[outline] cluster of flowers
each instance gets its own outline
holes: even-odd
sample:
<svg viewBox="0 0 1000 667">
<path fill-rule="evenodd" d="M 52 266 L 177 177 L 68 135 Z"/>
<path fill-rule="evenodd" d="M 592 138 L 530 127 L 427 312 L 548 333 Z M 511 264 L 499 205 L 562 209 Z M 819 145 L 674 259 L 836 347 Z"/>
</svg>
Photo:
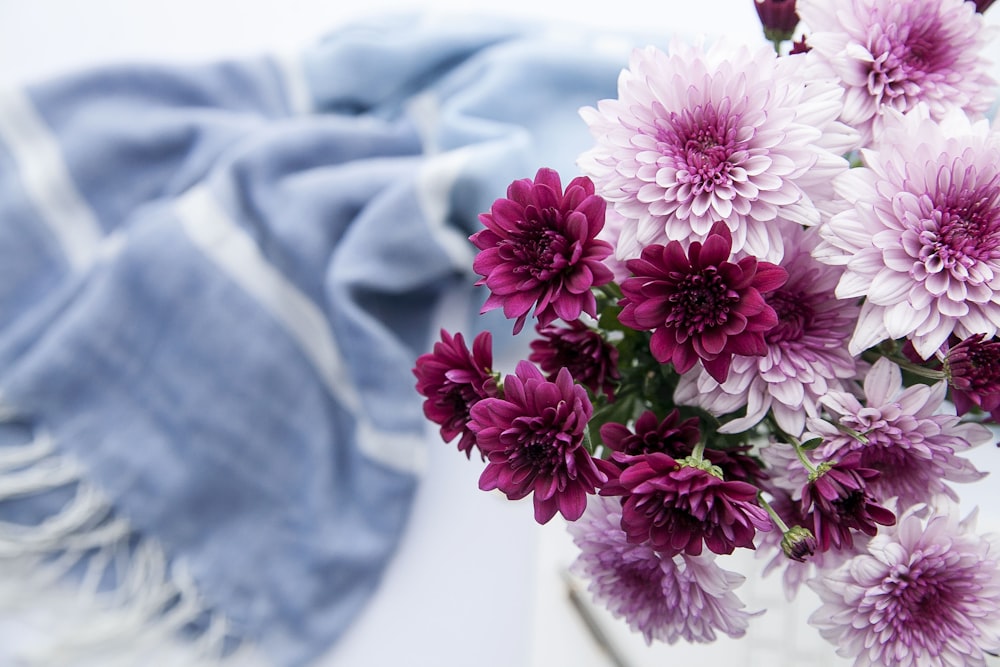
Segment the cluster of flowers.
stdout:
<svg viewBox="0 0 1000 667">
<path fill-rule="evenodd" d="M 713 641 L 717 632 L 741 637 L 751 617 L 734 591 L 744 577 L 719 567 L 717 556 L 752 547 L 771 557 L 765 570 L 781 569 L 789 595 L 806 581 L 823 600 L 810 622 L 857 665 L 973 665 L 1000 648 L 1000 556 L 969 518 L 960 521 L 952 485 L 984 476 L 963 454 L 994 439 L 985 422 L 1000 420 L 1000 139 L 984 116 L 995 96 L 983 51 L 990 34 L 980 12 L 990 3 L 959 0 L 797 0 L 755 0 L 773 48 L 687 45 L 636 50 L 619 79 L 619 96 L 580 111 L 595 144 L 577 160 L 582 173 L 565 185 L 552 169 L 515 182 L 481 219 L 474 269 L 490 292 L 482 311 L 501 308 L 517 334 L 531 317 L 536 322 L 530 357 L 503 379 L 493 368 L 491 335 L 481 332 L 471 344 L 447 331 L 413 369 L 428 418 L 440 425 L 442 437 L 486 461 L 479 486 L 517 500 L 531 495 L 538 523 L 563 515 L 581 551 L 576 566 L 597 598 L 650 641 Z M 788 46 L 797 26 L 804 37 Z"/>
</svg>

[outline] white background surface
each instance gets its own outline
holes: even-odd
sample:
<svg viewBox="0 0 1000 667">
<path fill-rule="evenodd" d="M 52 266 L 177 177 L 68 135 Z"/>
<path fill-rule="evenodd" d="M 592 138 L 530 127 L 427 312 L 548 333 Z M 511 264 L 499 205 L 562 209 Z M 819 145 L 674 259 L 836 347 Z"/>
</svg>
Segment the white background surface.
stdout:
<svg viewBox="0 0 1000 667">
<path fill-rule="evenodd" d="M 567 601 L 561 571 L 573 555 L 561 526 L 555 523 L 541 528 L 533 523 L 530 502 L 510 503 L 498 495 L 478 492 L 479 461 L 469 460 L 431 434 L 430 470 L 419 493 L 409 530 L 376 598 L 338 646 L 320 663 L 322 667 L 374 667 L 402 664 L 414 667 L 605 667 L 612 664 L 591 640 Z M 343 22 L 365 15 L 403 9 L 497 13 L 497 6 L 450 0 L 370 0 L 366 3 L 337 0 L 0 0 L 0 86 L 97 64 L 142 59 L 190 62 L 269 51 L 295 51 Z M 832 652 L 804 622 L 814 603 L 807 596 L 793 606 L 782 602 L 779 580 L 749 581 L 744 591 L 752 609 L 774 603 L 742 642 L 721 641 L 711 646 L 646 647 L 620 624 L 609 624 L 609 631 L 631 667 L 650 665 L 769 665 L 833 665 Z M 614 29 L 691 33 L 706 31 L 729 34 L 744 41 L 762 40 L 750 0 L 617 0 L 605 4 L 506 0 L 502 4 L 503 15 L 594 24 Z M 993 500 L 988 481 L 963 494 L 973 503 Z M 1000 466 L 1000 452 L 983 450 L 975 457 L 983 468 Z M 987 515 L 986 524 L 996 527 L 996 516 Z M 752 562 L 745 572 L 754 573 L 760 567 Z"/>
</svg>

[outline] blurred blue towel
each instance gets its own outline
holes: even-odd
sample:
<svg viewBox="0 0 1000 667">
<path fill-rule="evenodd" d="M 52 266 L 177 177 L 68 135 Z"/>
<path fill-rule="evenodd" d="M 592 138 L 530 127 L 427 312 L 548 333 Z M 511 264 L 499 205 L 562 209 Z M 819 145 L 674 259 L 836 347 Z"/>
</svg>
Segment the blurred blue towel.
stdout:
<svg viewBox="0 0 1000 667">
<path fill-rule="evenodd" d="M 425 453 L 425 426 L 409 369 L 436 334 L 435 312 L 444 295 L 471 291 L 471 254 L 466 237 L 478 228 L 477 217 L 511 182 L 547 165 L 575 176 L 574 159 L 590 142 L 577 108 L 613 94 L 628 49 L 571 29 L 524 28 L 486 21 L 405 17 L 357 25 L 334 33 L 293 60 L 269 58 L 199 67 L 126 66 L 78 74 L 0 95 L 0 493 L 0 557 L 50 560 L 69 554 L 79 572 L 99 561 L 99 589 L 122 584 L 98 556 L 115 549 L 134 555 L 146 544 L 158 545 L 170 563 L 189 571 L 204 618 L 189 617 L 184 627 L 193 640 L 208 629 L 206 618 L 225 619 L 227 638 L 254 644 L 277 667 L 303 666 L 337 640 L 374 590 L 403 530 Z M 45 518 L 66 518 L 73 510 L 91 515 L 89 521 L 59 528 Z M 165 601 L 153 616 L 177 611 L 180 597 Z M 31 542 L 36 533 L 45 533 L 44 547 Z"/>
</svg>

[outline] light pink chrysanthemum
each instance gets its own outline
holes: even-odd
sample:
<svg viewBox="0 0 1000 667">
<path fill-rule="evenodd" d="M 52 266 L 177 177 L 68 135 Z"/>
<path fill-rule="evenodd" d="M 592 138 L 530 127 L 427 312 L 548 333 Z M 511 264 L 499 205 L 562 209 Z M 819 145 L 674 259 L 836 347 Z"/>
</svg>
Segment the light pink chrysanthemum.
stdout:
<svg viewBox="0 0 1000 667">
<path fill-rule="evenodd" d="M 819 416 L 819 399 L 830 391 L 844 389 L 844 382 L 857 376 L 858 360 L 847 351 L 846 344 L 852 333 L 859 313 L 854 300 L 839 300 L 833 294 L 841 273 L 839 269 L 821 264 L 809 255 L 816 239 L 813 230 L 791 229 L 786 241 L 786 254 L 780 265 L 788 272 L 788 280 L 781 288 L 765 295 L 765 300 L 776 312 L 779 324 L 764 334 L 766 353 L 761 357 L 735 356 L 727 380 L 721 384 L 707 373 L 699 371 L 682 375 L 674 399 L 680 404 L 697 405 L 716 415 L 731 414 L 746 405 L 746 417 L 733 420 L 722 427 L 723 432 L 740 432 L 756 425 L 770 410 L 780 427 L 787 433 L 798 436 L 804 429 L 806 416 Z"/>
<path fill-rule="evenodd" d="M 850 451 L 860 452 L 862 459 L 861 465 L 878 470 L 882 474 L 869 485 L 876 497 L 884 499 L 896 496 L 901 507 L 927 501 L 932 495 L 943 494 L 957 500 L 956 494 L 945 482 L 973 482 L 984 476 L 970 461 L 957 455 L 992 439 L 989 430 L 980 424 L 962 423 L 957 416 L 939 413 L 947 388 L 943 381 L 933 386 L 919 384 L 903 388 L 900 367 L 886 359 L 880 359 L 871 368 L 864 381 L 865 403 L 847 392 L 831 392 L 824 400 L 824 405 L 841 427 L 822 420 L 809 420 L 809 430 L 825 439 L 818 452 L 824 458 L 836 458 Z M 864 435 L 865 443 L 846 433 L 843 427 Z"/>
<path fill-rule="evenodd" d="M 980 332 L 991 338 L 1000 328 L 1000 136 L 992 132 L 985 120 L 973 124 L 959 111 L 939 123 L 930 120 L 925 106 L 908 113 L 887 115 L 881 151 L 863 151 L 867 167 L 854 169 L 836 180 L 837 189 L 853 207 L 836 215 L 820 228 L 824 241 L 814 253 L 823 262 L 846 266 L 836 292 L 842 298 L 866 297 L 849 349 L 856 354 L 888 338 L 910 338 L 918 355 L 930 359 L 953 332 L 961 339 Z"/>
<path fill-rule="evenodd" d="M 881 133 L 882 115 L 887 108 L 904 113 L 920 102 L 927 103 L 933 118 L 940 119 L 951 109 L 957 108 L 972 113 L 985 111 L 992 100 L 992 79 L 985 73 L 989 63 L 981 53 L 989 38 L 982 19 L 971 3 L 958 0 L 798 0 L 798 13 L 810 29 L 808 40 L 811 52 L 830 64 L 837 73 L 846 91 L 842 120 L 863 132 L 865 146 Z"/>
<path fill-rule="evenodd" d="M 810 618 L 810 624 L 818 628 L 822 636 L 837 647 L 837 654 L 854 660 L 854 666 L 941 667 L 986 665 L 984 651 L 1000 649 L 1000 566 L 995 543 L 973 532 L 972 521 L 959 522 L 956 508 L 951 507 L 940 513 L 910 511 L 901 516 L 897 526 L 885 528 L 868 544 L 867 553 L 852 558 L 835 572 L 809 583 L 824 603 Z"/>
<path fill-rule="evenodd" d="M 842 110 L 842 92 L 830 72 L 808 57 L 778 58 L 770 48 L 729 50 L 722 41 L 706 51 L 677 43 L 668 54 L 653 47 L 634 52 L 618 83 L 619 99 L 604 100 L 580 111 L 597 143 L 580 158 L 579 165 L 594 181 L 598 192 L 628 221 L 622 237 L 630 241 L 616 253 L 620 259 L 636 257 L 635 246 L 704 240 L 715 222 L 724 221 L 732 233 L 734 253 L 742 251 L 772 262 L 781 258 L 783 225 L 777 221 L 778 212 L 789 222 L 810 225 L 820 222 L 816 202 L 831 198 L 830 180 L 849 166 L 841 156 L 856 145 L 857 133 L 836 121 Z"/>
<path fill-rule="evenodd" d="M 581 519 L 568 526 L 581 552 L 573 566 L 573 572 L 589 581 L 589 589 L 596 601 L 604 605 L 617 617 L 626 620 L 633 631 L 642 633 L 648 645 L 654 640 L 674 644 L 680 639 L 690 642 L 707 643 L 714 641 L 718 631 L 735 638 L 744 636 L 752 614 L 744 611 L 744 605 L 733 592 L 744 580 L 744 576 L 719 568 L 712 555 L 664 557 L 645 544 L 630 544 L 620 526 L 621 512 L 619 503 L 613 499 L 593 498 Z"/>
</svg>

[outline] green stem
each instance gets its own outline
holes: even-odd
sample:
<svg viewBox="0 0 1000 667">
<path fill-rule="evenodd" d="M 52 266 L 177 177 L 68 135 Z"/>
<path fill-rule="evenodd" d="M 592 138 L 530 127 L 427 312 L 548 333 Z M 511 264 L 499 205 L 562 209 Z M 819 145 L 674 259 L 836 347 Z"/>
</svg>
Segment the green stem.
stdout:
<svg viewBox="0 0 1000 667">
<path fill-rule="evenodd" d="M 772 416 L 768 415 L 767 419 L 770 426 L 774 433 L 778 438 L 786 441 L 792 445 L 799 459 L 810 473 L 815 472 L 815 467 L 808 458 L 801 444 L 797 438 L 784 431 L 777 423 Z"/>
<path fill-rule="evenodd" d="M 809 459 L 797 438 L 789 435 L 785 434 L 788 440 L 793 446 L 798 457 L 803 464 L 810 473 L 813 473 L 817 470 Z"/>
<path fill-rule="evenodd" d="M 706 441 L 702 438 L 695 446 L 692 451 L 690 458 L 700 461 L 703 460 L 703 454 L 706 447 Z"/>
<path fill-rule="evenodd" d="M 939 370 L 927 368 L 904 359 L 896 358 L 890 359 L 903 369 L 921 377 L 937 380 L 942 380 L 946 378 L 945 372 Z"/>
<path fill-rule="evenodd" d="M 778 529 L 783 533 L 788 532 L 789 528 L 763 496 L 762 492 L 758 491 L 757 497 L 760 504 L 767 512 Z"/>
<path fill-rule="evenodd" d="M 920 377 L 935 380 L 942 380 L 947 378 L 945 371 L 929 368 L 912 362 L 893 353 L 887 353 L 879 349 L 873 351 L 872 355 L 867 353 L 862 356 L 867 360 L 874 361 L 874 358 L 881 357 L 887 358 L 902 369 Z"/>
</svg>

